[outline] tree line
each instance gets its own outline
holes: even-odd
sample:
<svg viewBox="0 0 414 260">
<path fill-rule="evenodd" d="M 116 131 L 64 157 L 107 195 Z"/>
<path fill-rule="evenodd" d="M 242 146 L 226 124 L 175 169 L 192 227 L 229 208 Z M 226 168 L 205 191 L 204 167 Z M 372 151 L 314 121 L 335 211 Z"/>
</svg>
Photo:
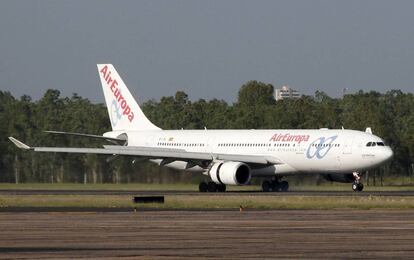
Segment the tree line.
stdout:
<svg viewBox="0 0 414 260">
<path fill-rule="evenodd" d="M 250 80 L 240 88 L 237 101 L 231 104 L 219 99 L 191 101 L 186 93 L 179 91 L 173 96 L 163 97 L 159 100 L 150 100 L 142 104 L 143 111 L 152 122 L 163 129 L 256 129 L 296 129 L 341 128 L 363 130 L 368 126 L 372 128 L 374 133 L 384 139 L 387 144 L 391 146 L 394 152 L 394 158 L 381 172 L 386 176 L 408 176 L 413 174 L 414 152 L 414 95 L 397 90 L 391 90 L 385 93 L 359 91 L 354 94 L 348 94 L 340 98 L 333 98 L 318 90 L 313 96 L 303 96 L 299 99 L 284 99 L 276 102 L 273 97 L 273 85 Z M 34 101 L 27 95 L 17 98 L 5 91 L 0 91 L 0 182 L 53 182 L 124 183 L 137 182 L 160 183 L 198 181 L 202 176 L 175 172 L 165 168 L 160 168 L 148 162 L 132 163 L 134 159 L 128 157 L 110 158 L 106 156 L 62 154 L 48 154 L 20 151 L 6 137 L 13 136 L 31 145 L 52 146 L 74 146 L 78 147 L 101 146 L 104 142 L 92 139 L 48 134 L 44 130 L 57 130 L 84 133 L 101 134 L 111 129 L 105 104 L 96 104 L 76 94 L 71 97 L 62 97 L 59 90 L 48 90 L 40 100 Z"/>
</svg>

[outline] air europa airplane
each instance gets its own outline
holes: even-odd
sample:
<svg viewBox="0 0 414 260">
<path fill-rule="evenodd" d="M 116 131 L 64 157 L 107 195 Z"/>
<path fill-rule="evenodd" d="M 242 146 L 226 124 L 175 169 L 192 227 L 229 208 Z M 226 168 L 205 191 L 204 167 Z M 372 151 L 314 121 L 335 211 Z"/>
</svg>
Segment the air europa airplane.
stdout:
<svg viewBox="0 0 414 260">
<path fill-rule="evenodd" d="M 369 127 L 365 132 L 341 129 L 337 130 L 326 129 L 308 130 L 283 130 L 279 129 L 261 130 L 163 130 L 153 124 L 144 114 L 117 72 L 111 64 L 98 64 L 98 70 L 113 131 L 98 135 L 53 131 L 48 133 L 81 136 L 104 139 L 110 142 L 101 148 L 47 147 L 31 147 L 12 137 L 8 138 L 19 148 L 41 152 L 99 154 L 113 156 L 129 156 L 141 160 L 149 160 L 159 165 L 181 170 L 200 172 L 210 177 L 211 181 L 199 183 L 199 192 L 222 192 L 226 190 L 226 185 L 248 185 L 252 178 L 263 177 L 268 179 L 262 182 L 262 191 L 288 191 L 289 185 L 282 177 L 297 174 L 320 174 L 332 181 L 351 183 L 353 191 L 362 191 L 361 173 L 366 170 L 381 165 L 393 156 L 392 150 L 377 136 L 373 135 Z"/>
</svg>

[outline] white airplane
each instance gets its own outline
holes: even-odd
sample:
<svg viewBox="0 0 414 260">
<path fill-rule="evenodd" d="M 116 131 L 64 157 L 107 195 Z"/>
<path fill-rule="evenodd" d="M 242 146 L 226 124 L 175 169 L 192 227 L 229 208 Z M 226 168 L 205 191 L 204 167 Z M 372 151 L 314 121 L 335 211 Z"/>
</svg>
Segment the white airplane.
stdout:
<svg viewBox="0 0 414 260">
<path fill-rule="evenodd" d="M 226 185 L 248 185 L 253 177 L 269 177 L 262 184 L 263 191 L 287 191 L 289 186 L 287 181 L 282 181 L 282 177 L 297 174 L 323 174 L 328 180 L 340 182 L 351 183 L 353 191 L 362 191 L 361 173 L 366 170 L 381 165 L 393 156 L 392 150 L 377 136 L 373 135 L 369 127 L 365 132 L 341 129 L 337 130 L 324 129 L 312 130 L 283 130 L 279 129 L 261 130 L 163 130 L 153 124 L 144 114 L 117 72 L 111 64 L 98 64 L 98 70 L 113 131 L 105 133 L 101 136 L 97 135 L 49 131 L 49 133 L 82 136 L 104 139 L 112 143 L 101 148 L 40 147 L 31 147 L 12 137 L 8 137 L 17 147 L 38 152 L 101 154 L 113 156 L 124 155 L 142 159 L 147 159 L 160 165 L 180 170 L 197 171 L 210 177 L 212 181 L 199 183 L 200 192 L 226 191 Z"/>
</svg>

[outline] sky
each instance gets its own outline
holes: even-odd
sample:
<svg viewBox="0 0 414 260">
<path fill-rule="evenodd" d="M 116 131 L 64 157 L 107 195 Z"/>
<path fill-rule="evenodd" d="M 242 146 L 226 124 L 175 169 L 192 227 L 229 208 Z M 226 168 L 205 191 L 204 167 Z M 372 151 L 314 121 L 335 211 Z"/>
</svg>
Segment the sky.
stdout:
<svg viewBox="0 0 414 260">
<path fill-rule="evenodd" d="M 310 96 L 318 89 L 334 97 L 340 97 L 343 88 L 348 88 L 348 94 L 360 90 L 385 92 L 392 89 L 400 89 L 405 92 L 414 92 L 414 1 L 351 0 L 341 1 L 330 0 L 242 1 L 224 0 L 106 1 L 84 0 L 56 1 L 28 1 L 13 0 L 0 2 L 0 90 L 9 91 L 16 97 L 26 94 L 37 100 L 49 89 L 59 89 L 64 97 L 75 93 L 101 104 L 104 100 L 96 66 L 97 63 L 112 63 L 139 102 L 174 95 L 177 90 L 185 91 L 192 100 L 217 98 L 232 102 L 237 101 L 237 94 L 242 84 L 250 80 L 262 81 L 277 87 L 288 85 Z"/>
</svg>

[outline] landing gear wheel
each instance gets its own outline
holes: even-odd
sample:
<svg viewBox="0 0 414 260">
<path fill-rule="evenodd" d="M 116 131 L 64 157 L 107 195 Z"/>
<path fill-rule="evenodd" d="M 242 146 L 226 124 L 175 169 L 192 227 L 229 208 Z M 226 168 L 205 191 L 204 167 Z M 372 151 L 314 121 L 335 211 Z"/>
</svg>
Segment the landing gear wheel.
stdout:
<svg viewBox="0 0 414 260">
<path fill-rule="evenodd" d="M 205 182 L 201 182 L 199 185 L 199 192 L 207 192 L 208 190 L 208 184 Z"/>
<path fill-rule="evenodd" d="M 352 185 L 353 192 L 354 191 L 359 192 L 363 190 L 364 186 L 362 183 L 358 183 L 354 182 Z"/>
<path fill-rule="evenodd" d="M 354 191 L 358 191 L 358 183 L 353 183 L 352 186 L 352 190 Z"/>
<path fill-rule="evenodd" d="M 262 184 L 262 191 L 264 192 L 268 192 L 272 191 L 271 185 L 269 181 L 263 181 Z"/>
<path fill-rule="evenodd" d="M 217 191 L 220 192 L 225 192 L 226 190 L 226 185 L 222 184 L 221 185 L 217 185 Z"/>
<path fill-rule="evenodd" d="M 271 191 L 275 192 L 279 192 L 281 187 L 280 184 L 280 182 L 278 181 L 273 180 L 270 184 L 271 186 Z"/>
<path fill-rule="evenodd" d="M 209 182 L 208 185 L 208 192 L 216 192 L 217 190 L 217 184 L 213 182 Z"/>
<path fill-rule="evenodd" d="M 353 182 L 352 187 L 353 191 L 357 191 L 359 192 L 363 190 L 364 186 L 361 182 L 361 174 L 358 172 L 353 172 L 353 175 L 355 179 L 354 184 Z"/>
<path fill-rule="evenodd" d="M 280 184 L 280 190 L 283 192 L 287 192 L 289 189 L 289 185 L 287 181 L 282 181 Z"/>
</svg>

